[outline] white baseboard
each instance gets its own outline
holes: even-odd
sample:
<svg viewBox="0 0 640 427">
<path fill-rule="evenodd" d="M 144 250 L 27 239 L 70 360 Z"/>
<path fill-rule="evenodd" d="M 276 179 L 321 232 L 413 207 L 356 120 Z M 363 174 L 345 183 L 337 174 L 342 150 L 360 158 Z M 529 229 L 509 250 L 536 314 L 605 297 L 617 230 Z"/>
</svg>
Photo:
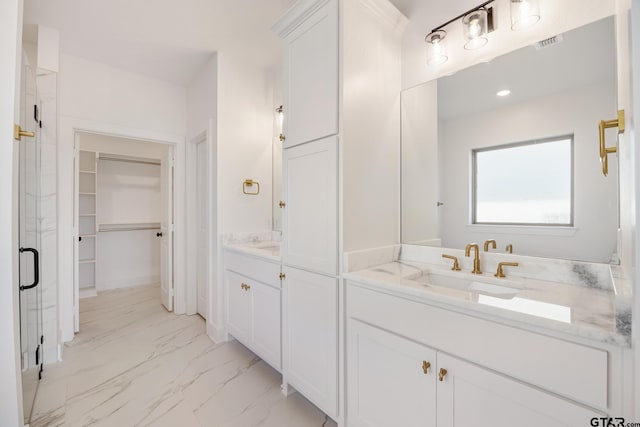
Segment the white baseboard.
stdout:
<svg viewBox="0 0 640 427">
<path fill-rule="evenodd" d="M 225 328 L 213 324 L 207 321 L 206 324 L 206 332 L 210 339 L 215 343 L 220 343 L 224 342 L 229 341 L 229 337 Z"/>
<path fill-rule="evenodd" d="M 96 291 L 100 292 L 115 289 L 127 288 L 160 283 L 160 276 L 145 276 L 143 277 L 136 277 L 121 279 L 113 281 L 98 281 L 96 287 Z"/>
</svg>

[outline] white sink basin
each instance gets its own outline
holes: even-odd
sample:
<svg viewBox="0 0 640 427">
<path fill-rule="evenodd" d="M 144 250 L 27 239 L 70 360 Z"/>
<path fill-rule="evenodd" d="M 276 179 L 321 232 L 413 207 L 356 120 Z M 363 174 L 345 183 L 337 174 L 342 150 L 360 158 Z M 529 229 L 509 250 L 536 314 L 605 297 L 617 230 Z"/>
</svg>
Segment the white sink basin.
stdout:
<svg viewBox="0 0 640 427">
<path fill-rule="evenodd" d="M 269 241 L 264 241 L 266 242 L 261 242 L 253 244 L 250 246 L 257 249 L 261 249 L 270 251 L 279 250 L 280 248 L 280 244 L 279 242 Z"/>
<path fill-rule="evenodd" d="M 436 286 L 440 286 L 454 289 L 488 295 L 505 299 L 510 299 L 517 295 L 519 291 L 519 287 L 516 283 L 502 279 L 495 279 L 482 276 L 478 277 L 463 273 L 445 273 L 428 271 L 416 280 L 424 284 Z"/>
</svg>

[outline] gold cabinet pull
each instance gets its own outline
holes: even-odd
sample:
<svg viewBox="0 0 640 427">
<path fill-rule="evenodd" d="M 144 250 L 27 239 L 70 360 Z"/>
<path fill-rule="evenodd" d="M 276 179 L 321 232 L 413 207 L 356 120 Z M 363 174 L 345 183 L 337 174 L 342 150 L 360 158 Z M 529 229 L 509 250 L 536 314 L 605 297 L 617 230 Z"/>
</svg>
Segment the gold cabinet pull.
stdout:
<svg viewBox="0 0 640 427">
<path fill-rule="evenodd" d="M 438 378 L 440 382 L 443 382 L 445 377 L 446 376 L 448 372 L 446 369 L 442 368 L 439 371 Z"/>
<path fill-rule="evenodd" d="M 615 153 L 617 152 L 617 147 L 606 147 L 605 140 L 605 129 L 617 127 L 619 135 L 625 131 L 625 114 L 624 110 L 618 110 L 618 115 L 617 119 L 607 120 L 601 120 L 599 123 L 599 153 L 602 166 L 602 171 L 604 176 L 608 176 L 608 154 Z"/>
<path fill-rule="evenodd" d="M 282 280 L 283 280 L 287 277 L 286 276 L 284 273 L 280 273 L 279 275 L 279 279 Z"/>
<path fill-rule="evenodd" d="M 431 366 L 431 363 L 427 361 L 423 361 L 422 365 L 422 369 L 424 374 L 427 375 L 429 370 Z"/>
<path fill-rule="evenodd" d="M 512 244 L 508 244 L 505 249 L 506 252 L 510 254 L 514 253 L 513 252 L 513 246 Z"/>
<path fill-rule="evenodd" d="M 14 126 L 14 139 L 20 142 L 23 136 L 28 137 L 35 137 L 35 132 L 31 132 L 23 130 L 20 125 L 16 124 Z"/>
<path fill-rule="evenodd" d="M 282 142 L 284 142 L 286 139 L 285 135 L 281 133 L 279 136 L 279 140 Z"/>
<path fill-rule="evenodd" d="M 243 284 L 242 282 L 241 287 L 243 290 L 248 291 L 251 287 L 248 285 L 244 283 Z"/>
<path fill-rule="evenodd" d="M 280 201 L 279 203 L 279 207 L 282 208 L 283 208 L 287 205 L 286 204 L 284 201 Z"/>
</svg>

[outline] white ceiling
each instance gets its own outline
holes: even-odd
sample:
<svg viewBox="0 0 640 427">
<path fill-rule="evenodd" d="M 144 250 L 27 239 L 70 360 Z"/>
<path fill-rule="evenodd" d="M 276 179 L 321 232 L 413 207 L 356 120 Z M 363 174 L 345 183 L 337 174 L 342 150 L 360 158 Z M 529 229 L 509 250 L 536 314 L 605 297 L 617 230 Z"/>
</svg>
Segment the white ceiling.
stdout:
<svg viewBox="0 0 640 427">
<path fill-rule="evenodd" d="M 61 52 L 89 59 L 185 86 L 189 83 L 197 70 L 216 52 L 232 51 L 237 55 L 242 55 L 248 64 L 268 67 L 280 62 L 280 47 L 277 37 L 270 31 L 270 27 L 295 0 L 25 0 L 24 13 L 24 38 L 29 41 L 35 41 L 35 24 L 41 24 L 60 30 Z"/>
</svg>

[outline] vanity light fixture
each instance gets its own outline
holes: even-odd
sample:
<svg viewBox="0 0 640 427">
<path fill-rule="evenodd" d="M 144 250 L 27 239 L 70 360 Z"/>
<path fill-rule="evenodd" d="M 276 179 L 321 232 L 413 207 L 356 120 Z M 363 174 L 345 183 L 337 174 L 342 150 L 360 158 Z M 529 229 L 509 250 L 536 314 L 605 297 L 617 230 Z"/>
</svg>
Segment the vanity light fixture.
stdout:
<svg viewBox="0 0 640 427">
<path fill-rule="evenodd" d="M 507 96 L 512 92 L 508 89 L 503 89 L 505 90 L 500 90 L 495 94 L 499 97 L 503 97 Z"/>
<path fill-rule="evenodd" d="M 468 50 L 478 49 L 488 43 L 487 34 L 494 30 L 493 21 L 493 8 L 485 7 L 496 0 L 489 0 L 433 29 L 424 39 L 428 46 L 427 53 L 427 65 L 437 65 L 446 62 L 448 59 L 446 46 L 443 42 L 447 34 L 444 28 L 455 21 L 462 20 L 465 43 L 464 48 Z"/>
<path fill-rule="evenodd" d="M 279 139 L 282 143 L 285 139 L 283 132 L 283 128 L 284 114 L 283 112 L 284 110 L 282 105 L 279 106 L 275 108 L 275 112 L 277 113 L 277 119 L 278 125 L 280 129 Z"/>
<path fill-rule="evenodd" d="M 465 50 L 472 50 L 477 49 L 485 45 L 488 41 L 486 36 L 488 33 L 488 20 L 489 14 L 487 9 L 482 8 L 465 15 L 462 20 L 464 33 L 466 42 L 464 46 Z"/>
<path fill-rule="evenodd" d="M 434 30 L 429 34 L 425 37 L 425 41 L 428 45 L 427 52 L 427 65 L 435 65 L 442 64 L 448 60 L 446 45 L 442 42 L 446 36 L 446 32 L 443 30 Z"/>
<path fill-rule="evenodd" d="M 511 8 L 511 26 L 512 30 L 516 31 L 524 29 L 534 25 L 540 20 L 540 13 L 539 0 L 510 0 Z"/>
</svg>

